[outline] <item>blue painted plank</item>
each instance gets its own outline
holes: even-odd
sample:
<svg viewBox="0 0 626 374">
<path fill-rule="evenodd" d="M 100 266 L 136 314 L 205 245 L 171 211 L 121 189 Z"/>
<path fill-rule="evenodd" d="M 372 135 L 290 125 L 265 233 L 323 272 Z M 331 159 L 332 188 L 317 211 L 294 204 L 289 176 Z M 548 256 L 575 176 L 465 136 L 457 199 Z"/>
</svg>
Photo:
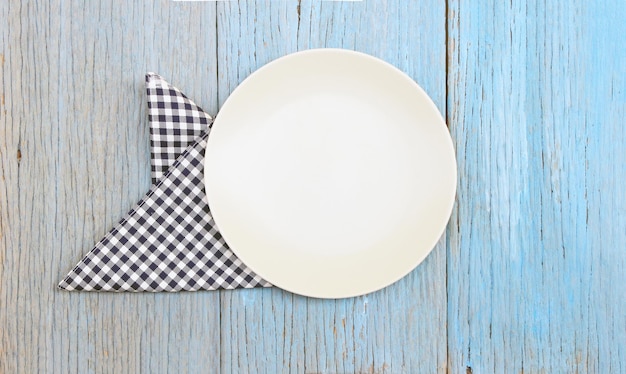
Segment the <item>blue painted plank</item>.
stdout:
<svg viewBox="0 0 626 374">
<path fill-rule="evenodd" d="M 424 263 L 408 276 L 387 289 L 366 296 L 343 300 L 316 300 L 293 295 L 278 289 L 227 291 L 222 292 L 222 372 L 288 372 L 349 373 L 353 372 L 428 373 L 446 371 L 446 307 L 445 242 L 441 242 Z M 218 2 L 218 57 L 219 103 L 223 102 L 237 85 L 252 72 L 269 61 L 298 50 L 319 47 L 339 47 L 359 50 L 379 57 L 399 67 L 419 82 L 433 98 L 441 110 L 445 110 L 445 4 L 437 1 L 410 2 L 395 0 L 383 2 L 370 1 L 358 2 L 283 1 L 231 2 Z"/>
<path fill-rule="evenodd" d="M 0 373 L 199 372 L 209 367 L 219 368 L 219 318 L 220 298 L 218 293 L 158 294 L 117 294 L 71 293 L 58 291 L 54 285 L 149 188 L 149 142 L 143 76 L 149 69 L 160 72 L 210 111 L 217 110 L 216 35 L 215 5 L 144 1 L 140 2 L 110 1 L 34 1 L 0 2 L 0 159 Z"/>
<path fill-rule="evenodd" d="M 626 251 L 626 195 L 621 187 L 626 176 L 626 129 L 622 124 L 626 111 L 626 22 L 625 2 L 546 1 L 473 3 L 450 0 L 448 15 L 449 52 L 448 117 L 458 154 L 459 168 L 458 202 L 448 232 L 448 312 L 450 371 L 495 372 L 582 372 L 613 373 L 626 372 Z"/>
</svg>

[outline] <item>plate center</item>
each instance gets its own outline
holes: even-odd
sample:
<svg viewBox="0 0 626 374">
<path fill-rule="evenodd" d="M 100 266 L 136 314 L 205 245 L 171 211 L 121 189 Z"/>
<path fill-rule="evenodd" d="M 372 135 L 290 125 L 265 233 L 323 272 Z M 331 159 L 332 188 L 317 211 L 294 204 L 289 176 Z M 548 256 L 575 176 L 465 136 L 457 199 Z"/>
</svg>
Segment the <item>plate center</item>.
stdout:
<svg viewBox="0 0 626 374">
<path fill-rule="evenodd" d="M 284 241 L 285 248 L 320 255 L 334 256 L 345 255 L 375 247 L 388 238 L 406 217 L 407 200 L 399 198 L 417 182 L 415 167 L 412 162 L 405 132 L 393 130 L 403 119 L 389 113 L 374 102 L 375 97 L 367 92 L 330 93 L 321 94 L 304 94 L 290 101 L 256 124 L 256 130 L 240 135 L 249 137 L 246 142 L 256 156 L 238 167 L 249 177 L 248 183 L 254 184 L 253 195 L 246 201 L 264 214 L 263 220 L 266 230 L 277 233 Z M 291 227 L 286 233 L 284 227 Z"/>
</svg>

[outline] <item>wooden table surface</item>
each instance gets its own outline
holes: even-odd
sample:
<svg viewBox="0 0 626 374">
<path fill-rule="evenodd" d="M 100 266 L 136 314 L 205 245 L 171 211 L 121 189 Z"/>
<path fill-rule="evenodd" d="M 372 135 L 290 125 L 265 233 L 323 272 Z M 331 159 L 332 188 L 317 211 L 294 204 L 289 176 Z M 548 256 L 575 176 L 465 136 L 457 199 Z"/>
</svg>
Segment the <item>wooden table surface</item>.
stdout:
<svg viewBox="0 0 626 374">
<path fill-rule="evenodd" d="M 31 0 L 0 3 L 0 373 L 275 373 L 280 372 L 309 373 L 626 373 L 626 33 L 626 1 L 547 0 L 509 1 L 366 0 L 361 2 L 297 1 L 188 2 Z M 216 113 L 231 91 L 255 69 L 289 52 L 316 47 L 339 47 L 364 51 L 400 67 L 427 91 L 446 118 L 457 151 L 459 176 L 457 202 L 445 235 L 424 263 L 395 285 L 366 296 L 340 300 L 315 300 L 272 289 L 165 294 L 72 293 L 56 290 L 56 283 L 149 188 L 149 144 L 143 73 L 157 71 L 211 113 Z"/>
</svg>

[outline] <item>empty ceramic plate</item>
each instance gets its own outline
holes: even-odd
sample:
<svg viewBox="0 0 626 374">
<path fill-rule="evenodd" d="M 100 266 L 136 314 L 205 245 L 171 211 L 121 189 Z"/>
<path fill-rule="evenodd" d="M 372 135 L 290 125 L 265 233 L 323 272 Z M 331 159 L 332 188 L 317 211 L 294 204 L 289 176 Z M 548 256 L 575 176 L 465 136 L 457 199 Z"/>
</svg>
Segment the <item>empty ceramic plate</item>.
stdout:
<svg viewBox="0 0 626 374">
<path fill-rule="evenodd" d="M 456 165 L 453 145 L 446 125 L 434 103 L 410 77 L 388 63 L 368 55 L 348 50 L 318 49 L 291 54 L 265 65 L 240 84 L 226 101 L 215 120 L 206 150 L 205 179 L 209 205 L 217 226 L 234 253 L 255 272 L 278 287 L 303 295 L 322 298 L 336 298 L 360 295 L 380 289 L 402 278 L 424 260 L 443 233 L 452 210 L 456 188 Z"/>
</svg>

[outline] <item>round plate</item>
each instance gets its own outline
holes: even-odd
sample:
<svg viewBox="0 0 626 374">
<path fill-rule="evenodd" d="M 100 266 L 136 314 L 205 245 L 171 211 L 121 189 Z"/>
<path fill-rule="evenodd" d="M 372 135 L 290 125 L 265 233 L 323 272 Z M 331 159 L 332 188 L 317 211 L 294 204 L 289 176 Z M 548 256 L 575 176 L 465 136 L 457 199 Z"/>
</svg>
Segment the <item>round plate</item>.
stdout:
<svg viewBox="0 0 626 374">
<path fill-rule="evenodd" d="M 340 49 L 318 49 L 291 54 L 265 65 L 242 82 L 225 102 L 214 122 L 206 150 L 205 179 L 209 206 L 219 230 L 234 253 L 253 271 L 276 286 L 295 293 L 318 298 L 337 298 L 361 295 L 380 289 L 402 278 L 424 260 L 440 238 L 450 217 L 456 190 L 456 163 L 452 142 L 445 123 L 433 102 L 413 80 L 392 65 L 366 54 Z"/>
</svg>

